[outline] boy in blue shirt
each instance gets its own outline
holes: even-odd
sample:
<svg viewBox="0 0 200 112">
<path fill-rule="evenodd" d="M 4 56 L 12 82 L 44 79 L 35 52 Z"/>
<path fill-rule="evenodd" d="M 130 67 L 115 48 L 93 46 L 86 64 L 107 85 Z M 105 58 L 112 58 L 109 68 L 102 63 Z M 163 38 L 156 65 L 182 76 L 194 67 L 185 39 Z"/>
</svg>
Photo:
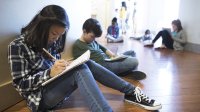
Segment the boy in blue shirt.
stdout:
<svg viewBox="0 0 200 112">
<path fill-rule="evenodd" d="M 123 36 L 121 35 L 119 35 L 119 29 L 117 21 L 117 19 L 115 16 L 112 20 L 112 25 L 109 26 L 107 30 L 107 36 L 106 34 L 107 42 L 123 42 Z"/>
</svg>

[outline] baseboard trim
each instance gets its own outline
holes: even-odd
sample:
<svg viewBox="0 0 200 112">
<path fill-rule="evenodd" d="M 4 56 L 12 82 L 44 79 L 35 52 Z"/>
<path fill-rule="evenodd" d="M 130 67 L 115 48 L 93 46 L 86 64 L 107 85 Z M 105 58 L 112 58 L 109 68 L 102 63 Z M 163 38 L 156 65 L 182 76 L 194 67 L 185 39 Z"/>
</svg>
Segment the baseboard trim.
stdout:
<svg viewBox="0 0 200 112">
<path fill-rule="evenodd" d="M 5 83 L 1 85 L 0 86 L 0 100 L 1 98 L 0 107 L 0 111 L 2 111 L 8 108 L 9 108 L 9 107 L 14 105 L 20 101 L 24 100 L 23 99 L 19 94 L 14 88 L 12 85 L 12 82 L 9 82 Z"/>
<path fill-rule="evenodd" d="M 196 53 L 200 53 L 200 45 L 198 44 L 191 43 L 187 43 L 185 47 L 185 50 L 188 51 L 195 52 Z"/>
</svg>

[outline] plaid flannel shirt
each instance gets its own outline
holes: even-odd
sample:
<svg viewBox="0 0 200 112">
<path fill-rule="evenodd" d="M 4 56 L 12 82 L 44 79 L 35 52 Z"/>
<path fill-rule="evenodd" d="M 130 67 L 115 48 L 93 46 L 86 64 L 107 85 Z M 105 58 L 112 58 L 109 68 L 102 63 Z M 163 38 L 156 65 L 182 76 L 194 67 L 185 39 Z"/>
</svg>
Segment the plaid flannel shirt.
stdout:
<svg viewBox="0 0 200 112">
<path fill-rule="evenodd" d="M 52 67 L 53 63 L 50 59 L 46 59 L 39 53 L 34 52 L 31 47 L 28 47 L 24 40 L 23 36 L 20 36 L 22 37 L 16 39 L 9 44 L 8 49 L 8 58 L 11 69 L 11 73 L 13 81 L 13 85 L 20 94 L 27 102 L 27 104 L 33 112 L 37 111 L 39 106 L 39 105 L 42 95 L 41 90 L 42 92 L 42 88 L 41 84 L 50 78 L 50 68 Z M 55 43 L 48 51 L 55 57 L 60 60 L 60 54 L 56 52 L 56 50 L 51 48 L 57 48 L 55 47 Z"/>
</svg>

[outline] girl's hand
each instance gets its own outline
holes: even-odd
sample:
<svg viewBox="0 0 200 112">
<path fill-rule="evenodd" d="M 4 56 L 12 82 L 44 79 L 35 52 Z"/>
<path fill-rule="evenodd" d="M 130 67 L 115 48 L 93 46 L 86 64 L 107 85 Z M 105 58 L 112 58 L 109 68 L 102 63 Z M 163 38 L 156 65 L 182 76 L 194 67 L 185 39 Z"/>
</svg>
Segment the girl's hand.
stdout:
<svg viewBox="0 0 200 112">
<path fill-rule="evenodd" d="M 66 61 L 62 59 L 63 60 L 56 60 L 50 71 L 50 76 L 53 77 L 57 75 L 66 69 L 66 66 L 70 65 L 69 64 L 69 62 L 66 62 Z"/>
</svg>

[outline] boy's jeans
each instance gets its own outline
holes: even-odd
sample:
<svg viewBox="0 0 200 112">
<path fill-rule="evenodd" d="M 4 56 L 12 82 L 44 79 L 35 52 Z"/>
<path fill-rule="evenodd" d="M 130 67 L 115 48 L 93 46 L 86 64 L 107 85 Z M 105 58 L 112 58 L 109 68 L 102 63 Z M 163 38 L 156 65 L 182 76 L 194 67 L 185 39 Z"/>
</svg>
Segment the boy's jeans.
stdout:
<svg viewBox="0 0 200 112">
<path fill-rule="evenodd" d="M 122 92 L 128 94 L 133 92 L 134 91 L 134 87 L 129 83 L 120 78 L 113 73 L 91 60 L 86 63 L 74 69 L 62 76 L 45 86 L 42 93 L 43 95 L 42 100 L 40 104 L 40 107 L 45 110 L 53 107 L 61 101 L 66 97 L 69 97 L 72 92 L 77 88 L 80 90 L 80 94 L 85 98 L 85 102 L 88 103 L 89 107 L 92 112 L 112 112 L 111 108 L 108 104 L 102 93 L 99 89 L 97 84 L 95 80 L 106 86 Z"/>
<path fill-rule="evenodd" d="M 123 55 L 127 55 L 128 57 L 124 59 L 116 61 L 110 62 L 106 62 L 106 61 L 101 63 L 102 67 L 103 66 L 114 73 L 118 75 L 120 74 L 121 75 L 125 73 L 131 72 L 131 71 L 136 69 L 138 65 L 138 59 L 135 57 L 136 55 L 134 51 L 128 51 L 124 53 L 123 54 Z"/>
</svg>

